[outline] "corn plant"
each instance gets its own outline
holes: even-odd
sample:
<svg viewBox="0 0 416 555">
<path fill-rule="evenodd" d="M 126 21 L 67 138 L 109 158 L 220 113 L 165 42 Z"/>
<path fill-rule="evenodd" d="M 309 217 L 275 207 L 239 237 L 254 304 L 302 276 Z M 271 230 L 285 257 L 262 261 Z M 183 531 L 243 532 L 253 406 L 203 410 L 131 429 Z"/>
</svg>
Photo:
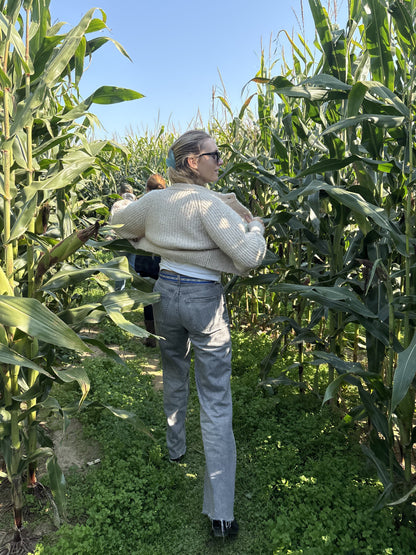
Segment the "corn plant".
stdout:
<svg viewBox="0 0 416 555">
<path fill-rule="evenodd" d="M 0 275 L 0 452 L 5 463 L 0 475 L 10 481 L 15 527 L 12 552 L 28 552 L 22 536 L 23 516 L 23 476 L 27 476 L 28 485 L 34 492 L 41 487 L 36 475 L 36 460 L 46 456 L 51 486 L 58 506 L 63 506 L 63 479 L 52 448 L 39 434 L 39 409 L 66 413 L 49 394 L 53 382 L 78 381 L 82 391 L 79 406 L 83 403 L 89 387 L 88 377 L 83 370 L 58 368 L 57 347 L 82 352 L 90 350 L 77 333 L 85 320 L 109 317 L 139 336 L 147 333 L 124 320 L 122 312 L 135 305 L 150 302 L 154 296 L 136 290 L 120 295 L 111 291 L 96 305 L 72 308 L 63 300 L 65 291 L 73 284 L 102 273 L 113 279 L 131 278 L 125 258 L 117 258 L 105 264 L 89 265 L 85 259 L 92 249 L 86 245 L 99 230 L 99 220 L 87 223 L 73 194 L 94 173 L 113 171 L 112 154 L 119 150 L 110 141 L 90 142 L 85 134 L 95 119 L 89 111 L 93 103 L 111 103 L 140 98 L 141 93 L 115 87 L 102 87 L 84 100 L 78 96 L 77 87 L 83 72 L 84 60 L 109 39 L 103 37 L 87 39 L 89 34 L 106 28 L 104 12 L 100 11 L 101 18 L 94 18 L 95 9 L 89 10 L 77 25 L 66 34 L 59 34 L 62 24 L 50 25 L 49 0 L 0 1 L 0 19 L 1 153 L 0 192 L 3 200 L 0 219 L 2 245 Z M 122 53 L 127 55 L 121 45 L 115 43 Z"/>
<path fill-rule="evenodd" d="M 350 2 L 348 25 L 345 30 L 332 23 L 320 0 L 308 0 L 316 28 L 316 59 L 302 38 L 300 47 L 289 37 L 293 55 L 293 68 L 285 56 L 281 76 L 264 76 L 263 68 L 253 80 L 264 90 L 261 106 L 272 106 L 269 100 L 270 90 L 278 98 L 268 119 L 270 142 L 260 140 L 265 134 L 259 112 L 259 122 L 239 126 L 238 143 L 245 149 L 232 147 L 233 156 L 223 175 L 234 188 L 237 180 L 243 196 L 257 199 L 270 195 L 266 210 L 269 245 L 275 254 L 274 265 L 244 283 L 263 284 L 270 294 L 280 296 L 282 309 L 292 298 L 292 311 L 272 315 L 271 322 L 278 326 L 279 333 L 271 353 L 263 362 L 263 379 L 267 375 L 278 355 L 287 344 L 282 336 L 291 337 L 291 343 L 312 343 L 315 364 L 328 366 L 328 388 L 323 402 L 335 397 L 342 382 L 356 386 L 362 403 L 354 412 L 357 418 L 368 418 L 372 431 L 367 454 L 375 464 L 385 488 L 380 504 L 403 501 L 412 493 L 411 478 L 412 445 L 416 436 L 413 424 L 415 366 L 414 362 L 415 250 L 414 225 L 414 87 L 415 6 L 413 1 L 394 2 L 366 0 Z M 365 333 L 365 351 L 358 353 L 357 336 Z M 355 329 L 352 342 L 346 342 L 345 329 Z M 254 178 L 261 186 L 261 195 L 252 185 Z M 399 461 L 394 453 L 396 443 L 402 455 Z M 256 144 L 255 156 L 246 156 Z M 252 142 L 253 128 L 257 131 L 256 142 Z M 305 363 L 300 352 L 299 366 Z"/>
</svg>

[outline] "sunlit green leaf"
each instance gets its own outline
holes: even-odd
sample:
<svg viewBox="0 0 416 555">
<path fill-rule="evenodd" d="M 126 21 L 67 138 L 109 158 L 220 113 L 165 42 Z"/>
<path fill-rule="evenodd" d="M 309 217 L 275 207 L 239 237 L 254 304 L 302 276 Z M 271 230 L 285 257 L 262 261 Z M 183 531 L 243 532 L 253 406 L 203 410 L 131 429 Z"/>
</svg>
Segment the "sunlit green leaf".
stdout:
<svg viewBox="0 0 416 555">
<path fill-rule="evenodd" d="M 61 270 L 60 270 L 53 275 L 50 280 L 43 284 L 42 289 L 51 291 L 58 290 L 83 281 L 88 277 L 101 272 L 108 277 L 115 280 L 122 279 L 127 279 L 131 277 L 128 262 L 126 257 L 117 257 L 106 263 L 79 269 L 67 264 L 63 265 Z"/>
<path fill-rule="evenodd" d="M 66 485 L 65 478 L 59 465 L 57 459 L 56 455 L 54 455 L 48 459 L 47 463 L 47 467 L 50 486 L 54 497 L 54 499 L 61 514 L 64 514 L 65 508 L 65 489 Z"/>
<path fill-rule="evenodd" d="M 13 25 L 10 25 L 9 21 L 1 11 L 0 14 L 0 29 L 4 37 L 8 36 L 13 46 L 14 50 L 19 57 L 19 60 L 26 72 L 30 74 L 33 73 L 33 65 L 31 60 L 26 58 L 25 46 L 20 35 L 17 30 Z"/>
<path fill-rule="evenodd" d="M 126 101 L 141 99 L 144 95 L 136 91 L 129 89 L 112 86 L 102 86 L 94 92 L 91 96 L 87 98 L 85 102 L 87 103 L 89 102 L 97 104 L 113 104 Z"/>
<path fill-rule="evenodd" d="M 82 392 L 82 396 L 80 400 L 79 405 L 81 406 L 85 399 L 90 389 L 90 381 L 88 375 L 83 367 L 77 366 L 79 367 L 71 367 L 63 368 L 58 370 L 54 369 L 56 376 L 65 383 L 70 383 L 77 380 Z"/>
<path fill-rule="evenodd" d="M 87 347 L 71 329 L 36 299 L 28 298 L 20 298 L 3 295 L 0 298 L 0 323 L 6 326 L 16 327 L 28 334 L 40 340 L 56 345 L 79 351 L 88 351 Z"/>
<path fill-rule="evenodd" d="M 394 63 L 392 53 L 392 42 L 389 30 L 389 21 L 386 7 L 378 0 L 362 0 L 362 3 L 365 8 L 362 13 L 365 22 L 366 42 L 366 47 L 369 53 L 372 73 L 374 80 L 378 81 L 391 90 L 394 90 Z"/>
<path fill-rule="evenodd" d="M 30 223 L 35 215 L 37 208 L 37 197 L 35 194 L 23 207 L 10 233 L 10 237 L 8 242 L 11 242 L 23 235 L 26 231 Z"/>
<path fill-rule="evenodd" d="M 21 355 L 12 349 L 0 342 L 0 362 L 4 364 L 16 365 L 23 367 L 31 368 L 45 375 L 50 376 L 50 374 L 41 367 L 34 362 Z"/>
<path fill-rule="evenodd" d="M 412 341 L 408 347 L 405 350 L 398 354 L 398 360 L 396 369 L 394 374 L 391 404 L 391 410 L 394 411 L 399 403 L 400 403 L 405 396 L 416 374 L 416 334 L 414 334 Z"/>
</svg>

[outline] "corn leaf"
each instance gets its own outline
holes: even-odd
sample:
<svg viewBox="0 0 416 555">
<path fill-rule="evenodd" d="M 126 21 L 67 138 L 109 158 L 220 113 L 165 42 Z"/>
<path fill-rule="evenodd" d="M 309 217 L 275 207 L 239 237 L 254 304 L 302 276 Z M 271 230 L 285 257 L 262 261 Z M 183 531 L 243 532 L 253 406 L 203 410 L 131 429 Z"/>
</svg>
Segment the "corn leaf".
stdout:
<svg viewBox="0 0 416 555">
<path fill-rule="evenodd" d="M 81 340 L 76 333 L 37 300 L 30 298 L 20 298 L 3 295 L 0 298 L 0 323 L 6 326 L 16 327 L 22 331 L 44 342 L 79 351 L 89 351 L 88 347 Z"/>
<path fill-rule="evenodd" d="M 16 365 L 17 366 L 31 368 L 47 376 L 51 377 L 51 375 L 41 367 L 32 361 L 21 355 L 12 349 L 0 342 L 0 362 L 4 364 Z"/>
<path fill-rule="evenodd" d="M 132 61 L 130 57 L 122 45 L 117 41 L 109 37 L 97 37 L 88 41 L 87 46 L 86 54 L 89 56 L 99 48 L 105 44 L 110 41 L 115 45 L 119 52 L 131 61 Z"/>
<path fill-rule="evenodd" d="M 359 124 L 366 122 L 373 124 L 378 127 L 392 129 L 402 126 L 405 122 L 405 118 L 400 116 L 385 115 L 379 114 L 361 114 L 361 115 L 345 118 L 331 125 L 324 130 L 322 134 L 334 133 L 347 128 L 354 127 L 354 128 Z"/>
<path fill-rule="evenodd" d="M 409 108 L 404 104 L 398 96 L 387 87 L 380 83 L 376 81 L 363 81 L 362 84 L 368 88 L 368 92 L 373 96 L 377 97 L 383 100 L 388 106 L 392 105 L 397 111 L 400 114 L 409 119 L 410 113 Z"/>
<path fill-rule="evenodd" d="M 39 145 L 34 147 L 32 153 L 34 157 L 38 157 L 44 153 L 48 151 L 53 149 L 54 147 L 58 146 L 67 141 L 69 141 L 74 137 L 74 133 L 66 133 L 54 138 L 43 142 Z"/>
<path fill-rule="evenodd" d="M 144 97 L 144 95 L 136 91 L 129 89 L 112 86 L 102 86 L 94 92 L 91 96 L 86 99 L 86 102 L 90 101 L 91 103 L 100 104 L 113 104 L 126 101 L 139 99 Z"/>
<path fill-rule="evenodd" d="M 273 78 L 269 80 L 269 84 L 272 88 L 272 90 L 280 95 L 297 98 L 303 98 L 312 101 L 323 101 L 328 99 L 330 94 L 332 99 L 333 98 L 343 99 L 347 97 L 347 92 L 342 90 L 331 90 L 323 87 L 304 85 L 294 85 L 292 84 L 284 78 L 279 76 L 280 77 Z M 253 81 L 258 82 L 258 79 L 253 79 Z"/>
<path fill-rule="evenodd" d="M 323 351 L 314 351 L 313 356 L 318 359 L 319 363 L 326 363 L 331 365 L 338 370 L 341 374 L 354 373 L 357 375 L 361 375 L 365 373 L 365 375 L 370 375 L 366 372 L 365 372 L 363 366 L 357 362 L 352 362 L 346 361 L 338 357 L 332 353 L 330 353 Z"/>
<path fill-rule="evenodd" d="M 352 117 L 358 115 L 363 101 L 368 90 L 367 86 L 360 82 L 354 84 L 348 96 L 346 115 L 348 117 Z"/>
<path fill-rule="evenodd" d="M 98 309 L 101 305 L 98 303 L 90 303 L 92 304 L 83 305 L 78 307 L 67 309 L 63 311 L 58 314 L 59 318 L 63 321 L 68 325 L 72 327 L 82 324 L 85 318 L 87 318 L 90 313 Z"/>
<path fill-rule="evenodd" d="M 327 12 L 322 6 L 320 0 L 309 0 L 309 3 L 315 25 L 325 56 L 324 72 L 330 73 L 342 81 L 346 81 L 346 69 L 345 65 L 346 53 L 346 42 L 342 32 L 334 30 L 329 20 Z"/>
<path fill-rule="evenodd" d="M 394 376 L 391 403 L 391 410 L 394 411 L 399 403 L 402 401 L 412 383 L 416 373 L 416 334 L 414 334 L 412 341 L 408 347 L 405 350 L 398 354 L 398 361 Z"/>
<path fill-rule="evenodd" d="M 66 485 L 65 478 L 59 465 L 57 459 L 56 455 L 54 455 L 48 459 L 47 464 L 47 468 L 50 486 L 57 506 L 61 514 L 64 514 L 65 510 L 65 487 Z M 56 521 L 55 524 L 59 524 Z"/>
<path fill-rule="evenodd" d="M 2 68 L 0 68 L 0 83 L 3 89 L 4 88 L 10 88 L 11 86 L 11 80 L 7 74 L 6 74 Z"/>
<path fill-rule="evenodd" d="M 375 319 L 378 317 L 364 305 L 356 294 L 344 287 L 301 286 L 297 284 L 280 283 L 271 287 L 270 289 L 285 293 L 297 293 L 301 296 L 317 301 L 324 305 L 334 309 L 349 313 L 359 314 L 370 319 Z"/>
<path fill-rule="evenodd" d="M 414 55 L 416 48 L 416 35 L 414 25 L 414 19 L 410 11 L 411 9 L 411 5 L 400 0 L 396 0 L 389 5 L 389 12 L 392 16 L 395 29 L 396 29 L 398 41 L 402 50 L 406 55 L 407 59 L 411 59 Z"/>
<path fill-rule="evenodd" d="M 42 190 L 44 191 L 60 189 L 74 183 L 80 176 L 84 172 L 96 166 L 96 162 L 94 157 L 90 156 L 81 150 L 78 150 L 72 153 L 70 163 L 66 164 L 61 170 L 51 177 L 40 181 L 35 181 L 29 186 L 25 188 L 27 197 L 36 192 Z"/>
<path fill-rule="evenodd" d="M 383 209 L 365 201 L 363 197 L 357 193 L 329 185 L 321 181 L 313 180 L 306 188 L 296 190 L 289 194 L 281 200 L 285 202 L 292 200 L 301 195 L 306 196 L 316 192 L 318 190 L 322 190 L 342 204 L 348 207 L 353 211 L 357 212 L 363 216 L 370 218 L 377 224 L 384 229 L 388 230 L 391 229 L 391 225 Z"/>
<path fill-rule="evenodd" d="M 100 19 L 96 18 L 92 19 L 87 28 L 86 33 L 92 33 L 100 31 L 107 28 L 106 21 L 106 15 L 104 11 L 100 9 L 101 13 L 102 13 L 103 19 Z"/>
<path fill-rule="evenodd" d="M 141 291 L 134 289 L 117 291 L 106 294 L 102 299 L 102 303 L 107 312 L 124 312 L 138 306 L 146 306 L 154 303 L 159 300 L 159 293 L 150 293 Z"/>
<path fill-rule="evenodd" d="M 123 295 L 118 294 L 118 292 L 110 293 L 103 298 L 102 303 L 107 313 L 111 319 L 117 326 L 131 334 L 138 337 L 146 337 L 150 334 L 142 328 L 129 321 L 123 316 L 122 312 L 136 305 L 145 306 L 158 301 L 159 297 L 159 293 L 145 293 L 135 290 L 129 290 Z"/>
<path fill-rule="evenodd" d="M 59 79 L 77 50 L 79 44 L 87 31 L 91 21 L 95 8 L 92 8 L 85 14 L 77 26 L 71 29 L 65 37 L 63 42 L 60 48 L 56 50 L 54 55 L 47 64 L 42 75 L 42 81 L 49 89 Z"/>
<path fill-rule="evenodd" d="M 303 85 L 308 86 L 319 87 L 327 89 L 342 91 L 351 91 L 352 87 L 351 85 L 342 81 L 334 76 L 330 74 L 321 73 L 305 79 L 302 83 Z"/>
<path fill-rule="evenodd" d="M 370 62 L 373 79 L 381 83 L 391 90 L 394 90 L 394 65 L 391 48 L 392 42 L 389 30 L 389 24 L 386 7 L 378 0 L 362 0 L 362 4 L 367 8 L 362 11 L 365 24 L 365 31 L 366 47 L 370 56 Z"/>
<path fill-rule="evenodd" d="M 342 384 L 345 383 L 345 378 L 346 378 L 345 374 L 340 374 L 342 375 L 337 376 L 328 386 L 325 391 L 324 398 L 323 397 L 322 405 L 326 404 L 329 401 L 336 396 L 339 389 Z"/>
<path fill-rule="evenodd" d="M 111 279 L 126 279 L 131 278 L 128 262 L 126 257 L 117 257 L 104 264 L 79 269 L 69 265 L 63 265 L 61 270 L 55 273 L 51 279 L 42 286 L 42 290 L 52 291 L 64 288 L 81 282 L 93 275 L 101 272 Z"/>
<path fill-rule="evenodd" d="M 416 486 L 414 486 L 410 488 L 405 495 L 394 501 L 388 503 L 387 505 L 389 506 L 393 506 L 397 505 L 402 504 L 407 501 L 409 497 L 413 495 L 416 491 Z"/>
<path fill-rule="evenodd" d="M 119 311 L 112 309 L 114 308 L 110 308 L 107 312 L 112 321 L 120 328 L 134 336 L 141 338 L 145 338 L 150 334 L 144 329 L 127 320 Z"/>
<path fill-rule="evenodd" d="M 7 295 L 13 296 L 13 290 L 8 279 L 7 278 L 2 268 L 0 266 L 0 295 L 6 294 Z"/>
<path fill-rule="evenodd" d="M 356 294 L 345 287 L 306 286 L 284 283 L 280 283 L 275 285 L 270 286 L 269 290 L 294 294 L 314 301 L 319 305 L 329 308 L 336 311 L 351 315 L 355 321 L 357 321 L 385 345 L 389 346 L 389 330 L 387 325 L 378 319 L 377 315 L 370 310 L 364 305 Z M 395 338 L 394 343 L 394 347 L 397 352 L 402 350 L 400 343 Z"/>
<path fill-rule="evenodd" d="M 111 359 L 117 363 L 125 366 L 126 364 L 125 360 L 118 355 L 116 351 L 106 346 L 104 342 L 97 339 L 86 336 L 80 336 L 83 341 L 88 344 L 99 348 L 105 356 Z"/>
<path fill-rule="evenodd" d="M 71 383 L 75 381 L 78 383 L 82 392 L 82 396 L 79 402 L 79 406 L 81 406 L 85 399 L 90 389 L 90 381 L 86 372 L 83 367 L 77 366 L 79 367 L 69 367 L 62 369 L 56 370 L 54 369 L 55 374 L 59 379 L 65 383 Z"/>
<path fill-rule="evenodd" d="M 18 55 L 20 63 L 22 63 L 24 69 L 26 73 L 31 74 L 33 73 L 33 65 L 31 60 L 26 60 L 25 46 L 20 35 L 17 30 L 13 25 L 10 25 L 10 21 L 6 18 L 2 12 L 0 12 L 0 29 L 4 36 L 9 36 L 9 39 L 14 48 L 14 52 Z"/>
<path fill-rule="evenodd" d="M 114 104 L 126 101 L 139 99 L 144 97 L 144 95 L 133 90 L 129 89 L 111 86 L 103 86 L 98 89 L 91 95 L 81 103 L 77 105 L 60 117 L 61 122 L 73 121 L 81 117 L 85 116 L 93 103 L 100 104 Z"/>
<path fill-rule="evenodd" d="M 378 407 L 370 393 L 360 385 L 358 389 L 359 389 L 359 394 L 370 420 L 370 421 L 377 431 L 379 433 L 383 435 L 387 441 L 389 437 L 389 426 L 387 418 L 384 412 Z"/>
<path fill-rule="evenodd" d="M 71 59 L 75 54 L 79 44 L 88 28 L 93 13 L 96 8 L 92 8 L 84 15 L 79 24 L 75 27 L 66 35 L 64 40 L 59 48 L 52 50 L 52 56 L 48 61 L 39 79 L 39 82 L 32 95 L 20 103 L 17 110 L 10 129 L 10 134 L 13 135 L 17 131 L 25 127 L 30 121 L 33 115 L 34 110 L 41 105 L 44 100 L 46 90 L 52 88 L 54 84 L 58 81 L 62 74 L 66 69 Z"/>
<path fill-rule="evenodd" d="M 115 416 L 130 423 L 135 428 L 143 433 L 153 440 L 156 441 L 154 437 L 143 422 L 141 421 L 135 413 L 121 409 L 116 408 L 110 405 L 102 404 L 101 406 L 105 408 L 111 412 Z"/>
<path fill-rule="evenodd" d="M 85 36 L 83 36 L 76 50 L 74 58 L 75 58 L 75 83 L 78 84 L 83 74 L 84 68 L 84 62 L 86 47 L 86 40 Z"/>
<path fill-rule="evenodd" d="M 23 207 L 11 230 L 9 239 L 9 243 L 22 236 L 26 231 L 35 215 L 37 208 L 37 195 L 34 195 Z"/>
</svg>

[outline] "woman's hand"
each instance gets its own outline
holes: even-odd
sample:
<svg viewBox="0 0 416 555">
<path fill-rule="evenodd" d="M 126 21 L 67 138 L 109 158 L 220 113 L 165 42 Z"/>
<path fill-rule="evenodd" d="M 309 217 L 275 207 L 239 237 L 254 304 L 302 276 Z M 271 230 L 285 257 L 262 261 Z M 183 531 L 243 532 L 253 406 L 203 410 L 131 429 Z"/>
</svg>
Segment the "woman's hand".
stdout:
<svg viewBox="0 0 416 555">
<path fill-rule="evenodd" d="M 264 229 L 264 223 L 261 217 L 254 217 L 250 215 L 246 215 L 245 218 L 248 224 L 249 223 L 255 221 L 260 222 Z"/>
</svg>

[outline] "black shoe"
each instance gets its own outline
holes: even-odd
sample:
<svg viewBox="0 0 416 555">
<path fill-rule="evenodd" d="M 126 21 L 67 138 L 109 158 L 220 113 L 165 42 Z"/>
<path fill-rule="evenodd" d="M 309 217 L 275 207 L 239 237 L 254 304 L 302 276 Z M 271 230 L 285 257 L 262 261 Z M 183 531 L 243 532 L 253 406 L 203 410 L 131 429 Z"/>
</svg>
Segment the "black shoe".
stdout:
<svg viewBox="0 0 416 555">
<path fill-rule="evenodd" d="M 147 347 L 154 348 L 156 348 L 157 344 L 156 342 L 156 338 L 152 336 L 149 336 L 143 340 L 143 344 Z"/>
<path fill-rule="evenodd" d="M 177 458 L 169 458 L 169 462 L 174 463 L 180 463 L 182 460 L 184 456 L 183 454 L 182 456 L 181 456 Z"/>
<path fill-rule="evenodd" d="M 155 330 L 154 320 L 145 320 L 144 322 L 146 330 L 147 331 L 153 335 L 148 337 L 144 339 L 143 343 L 146 347 L 155 348 L 156 348 L 157 344 L 156 342 L 156 338 L 153 336 L 156 333 Z"/>
<path fill-rule="evenodd" d="M 234 538 L 238 535 L 239 527 L 237 522 L 235 519 L 231 522 L 229 522 L 218 520 L 212 520 L 212 532 L 214 537 L 218 537 L 227 538 L 227 537 Z"/>
</svg>

